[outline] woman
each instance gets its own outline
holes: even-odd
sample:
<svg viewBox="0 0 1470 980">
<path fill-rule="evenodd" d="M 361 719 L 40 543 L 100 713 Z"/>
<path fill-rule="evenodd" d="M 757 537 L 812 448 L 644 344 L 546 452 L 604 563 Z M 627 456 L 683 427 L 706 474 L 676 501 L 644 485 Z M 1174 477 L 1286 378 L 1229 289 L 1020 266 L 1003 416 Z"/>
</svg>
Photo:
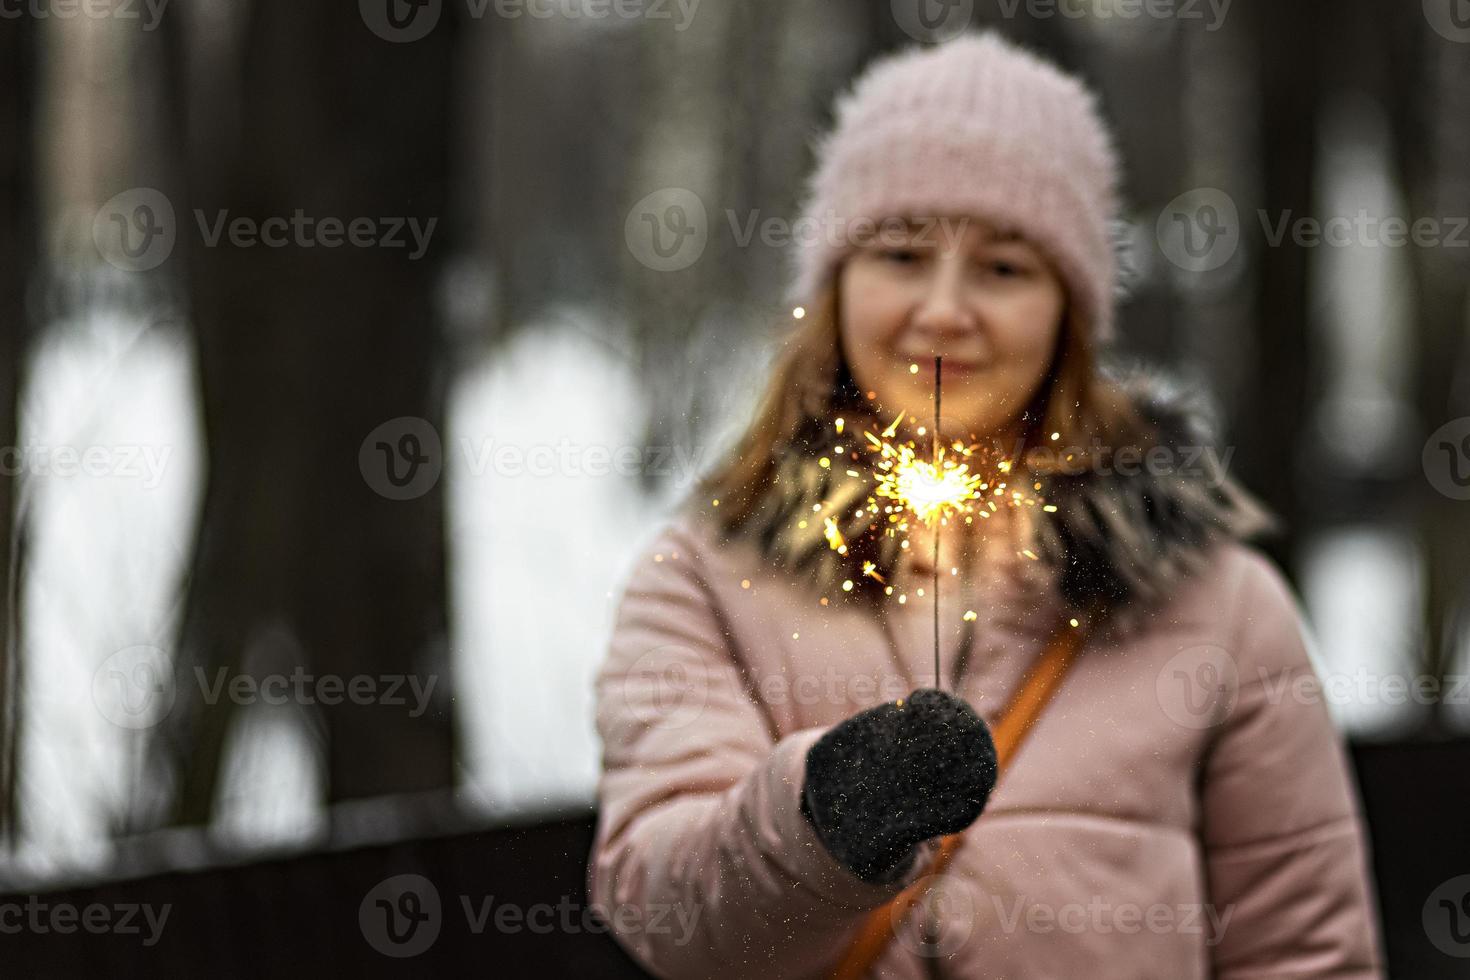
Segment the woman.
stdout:
<svg viewBox="0 0 1470 980">
<path fill-rule="evenodd" d="M 1116 208 L 1117 161 L 1091 94 L 1070 76 L 988 33 L 880 60 L 842 101 L 810 187 L 807 213 L 822 230 L 800 250 L 794 294 L 809 310 L 777 361 L 766 400 L 742 442 L 641 556 L 628 581 L 596 694 L 605 762 L 589 888 L 622 944 L 658 976 L 821 977 L 839 961 L 870 913 L 926 874 L 939 835 L 963 832 L 962 845 L 922 906 L 899 920 L 872 977 L 1380 977 L 1381 969 L 1366 845 L 1343 752 L 1321 700 L 1292 695 L 1313 678 L 1296 603 L 1279 572 L 1243 540 L 1266 527 L 1264 513 L 1226 476 L 1194 415 L 1169 393 L 1103 376 L 1093 353 L 1111 331 L 1115 268 L 1108 227 Z M 985 479 L 982 495 L 932 530 L 874 487 L 882 463 L 866 433 L 927 455 L 940 445 Z M 998 784 L 990 730 L 1029 665 L 1065 630 L 1084 630 L 1083 650 Z M 935 568 L 939 584 L 939 677 L 933 670 Z M 936 386 L 942 393 L 939 440 L 930 430 Z"/>
</svg>

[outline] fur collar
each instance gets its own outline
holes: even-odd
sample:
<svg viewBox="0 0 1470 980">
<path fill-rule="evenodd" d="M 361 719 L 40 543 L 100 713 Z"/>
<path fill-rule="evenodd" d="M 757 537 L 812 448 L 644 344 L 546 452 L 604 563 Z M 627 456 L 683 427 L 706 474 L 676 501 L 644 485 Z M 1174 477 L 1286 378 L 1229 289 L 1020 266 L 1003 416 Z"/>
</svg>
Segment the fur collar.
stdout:
<svg viewBox="0 0 1470 980">
<path fill-rule="evenodd" d="M 1210 545 L 1220 538 L 1247 540 L 1275 528 L 1276 520 L 1227 473 L 1231 451 L 1220 449 L 1215 416 L 1203 399 L 1156 375 L 1139 374 L 1115 379 L 1128 395 L 1141 416 L 1155 428 L 1164 466 L 1150 466 L 1146 459 L 1125 469 L 1121 459 L 1107 472 L 1054 479 L 1045 496 L 1058 509 L 1037 527 L 1037 552 L 1056 572 L 1057 589 L 1068 604 L 1080 608 L 1098 600 L 1109 610 L 1133 603 L 1147 605 L 1166 596 L 1177 581 L 1199 568 Z"/>
<path fill-rule="evenodd" d="M 1158 434 L 1136 465 L 1121 459 L 1105 470 L 1051 477 L 1040 495 L 1056 512 L 1034 511 L 1036 519 L 1025 522 L 1025 538 L 1047 578 L 1067 605 L 1080 610 L 1099 603 L 1106 612 L 1134 604 L 1146 605 L 1167 595 L 1176 582 L 1202 564 L 1208 547 L 1219 538 L 1247 539 L 1274 527 L 1274 519 L 1228 475 L 1229 453 L 1220 454 L 1213 414 L 1205 403 L 1159 375 L 1136 372 L 1112 377 Z M 818 459 L 832 448 L 833 433 L 826 421 L 815 421 L 780 457 L 770 491 L 740 526 L 722 528 L 727 537 L 752 537 L 765 557 L 813 585 L 823 596 L 877 600 L 885 587 L 862 570 L 868 561 L 880 572 L 894 569 L 902 558 L 899 538 L 882 533 L 873 515 L 855 516 L 872 489 L 859 464 L 833 459 L 831 467 L 821 467 Z M 830 515 L 848 548 L 845 556 L 830 548 L 825 517 Z M 1158 447 L 1153 459 L 1168 462 L 1150 465 L 1146 451 Z M 850 592 L 841 587 L 848 579 L 855 584 Z"/>
</svg>

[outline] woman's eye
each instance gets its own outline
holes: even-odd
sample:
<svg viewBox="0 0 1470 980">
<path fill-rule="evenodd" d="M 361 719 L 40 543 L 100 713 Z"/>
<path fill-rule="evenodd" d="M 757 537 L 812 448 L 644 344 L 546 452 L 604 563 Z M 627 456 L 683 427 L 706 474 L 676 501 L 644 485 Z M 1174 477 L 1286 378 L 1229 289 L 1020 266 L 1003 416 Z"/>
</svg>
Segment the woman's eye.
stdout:
<svg viewBox="0 0 1470 980">
<path fill-rule="evenodd" d="M 1021 265 L 1005 260 L 992 260 L 986 264 L 986 270 L 992 274 L 1002 277 L 1012 277 L 1024 275 L 1025 270 Z"/>
<path fill-rule="evenodd" d="M 911 264 L 919 259 L 919 253 L 912 249 L 895 248 L 883 250 L 880 255 L 885 261 L 900 264 Z"/>
</svg>

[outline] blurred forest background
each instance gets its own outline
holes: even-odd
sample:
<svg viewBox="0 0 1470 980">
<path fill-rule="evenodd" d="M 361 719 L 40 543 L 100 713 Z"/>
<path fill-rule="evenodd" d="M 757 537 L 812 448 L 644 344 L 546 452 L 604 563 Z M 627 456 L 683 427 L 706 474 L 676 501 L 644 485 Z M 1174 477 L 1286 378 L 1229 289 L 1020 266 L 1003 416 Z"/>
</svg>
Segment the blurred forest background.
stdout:
<svg viewBox="0 0 1470 980">
<path fill-rule="evenodd" d="M 834 94 L 876 53 L 992 25 L 1087 77 L 1099 90 L 1125 157 L 1130 286 L 1120 319 L 1120 356 L 1156 362 L 1219 401 L 1235 472 L 1287 520 L 1268 548 L 1299 587 L 1328 671 L 1463 675 L 1470 644 L 1470 511 L 1450 445 L 1470 434 L 1470 11 L 1461 0 L 1176 4 L 1160 17 L 1122 0 L 1081 3 L 755 0 L 653 4 L 402 2 L 315 5 L 175 0 L 163 7 L 105 4 L 97 17 L 39 0 L 0 23 L 0 303 L 0 533 L 5 643 L 0 653 L 0 865 L 16 881 L 101 869 L 170 828 L 205 828 L 210 847 L 271 848 L 331 843 L 362 800 L 428 798 L 496 822 L 585 809 L 597 770 L 590 687 L 631 550 L 744 422 L 789 311 L 781 306 L 788 249 L 737 233 L 750 221 L 791 220 Z M 413 678 L 405 706 L 205 697 L 195 669 L 207 678 L 290 674 Z M 1470 709 L 1443 699 L 1333 703 L 1343 729 L 1360 742 L 1465 737 Z M 1360 231 L 1341 244 L 1272 243 L 1279 220 L 1350 218 L 1433 218 L 1436 242 L 1389 246 Z M 664 263 L 643 238 L 689 199 L 700 250 L 692 261 Z M 277 248 L 227 230 L 300 214 L 319 224 Z M 326 217 L 362 224 L 363 243 L 327 246 Z M 1190 226 L 1221 232 L 1226 252 L 1199 251 Z"/>
</svg>

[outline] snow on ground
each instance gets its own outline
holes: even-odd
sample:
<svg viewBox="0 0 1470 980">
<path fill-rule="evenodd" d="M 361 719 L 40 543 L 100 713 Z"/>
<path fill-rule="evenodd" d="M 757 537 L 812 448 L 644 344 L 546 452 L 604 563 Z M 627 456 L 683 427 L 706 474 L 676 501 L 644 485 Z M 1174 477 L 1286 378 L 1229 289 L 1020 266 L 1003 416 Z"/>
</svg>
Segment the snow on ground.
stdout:
<svg viewBox="0 0 1470 980">
<path fill-rule="evenodd" d="M 468 790 L 477 802 L 497 812 L 531 811 L 591 803 L 598 767 L 598 748 L 593 727 L 593 677 L 605 651 L 622 580 L 639 543 L 656 529 L 660 516 L 693 481 L 696 461 L 670 453 L 660 498 L 648 499 L 638 490 L 638 467 L 662 464 L 639 443 L 642 420 L 639 386 L 629 359 L 568 320 L 528 328 L 510 345 L 461 378 L 450 407 L 445 452 L 450 521 L 451 621 Z"/>
<path fill-rule="evenodd" d="M 31 533 L 22 592 L 22 646 L 25 669 L 20 799 L 28 845 L 18 857 L 39 867 L 83 865 L 106 858 L 110 824 L 129 807 L 147 724 L 162 704 L 126 699 L 132 669 L 149 670 L 154 654 L 171 644 L 178 610 L 178 584 L 191 543 L 200 490 L 201 449 L 193 404 L 193 366 L 186 338 L 124 315 L 97 313 L 54 326 L 37 340 L 21 400 L 19 451 L 5 458 L 6 473 L 21 468 L 19 510 Z"/>
</svg>

